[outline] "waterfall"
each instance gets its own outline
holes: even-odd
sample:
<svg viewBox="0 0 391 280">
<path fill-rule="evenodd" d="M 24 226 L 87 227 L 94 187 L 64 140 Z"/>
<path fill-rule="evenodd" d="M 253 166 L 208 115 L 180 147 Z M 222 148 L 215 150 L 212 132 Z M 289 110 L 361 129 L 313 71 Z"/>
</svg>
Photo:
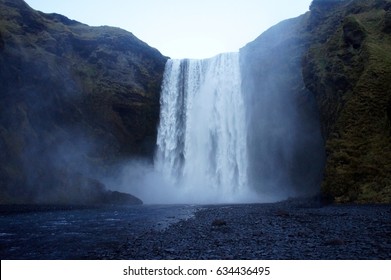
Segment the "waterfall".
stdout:
<svg viewBox="0 0 391 280">
<path fill-rule="evenodd" d="M 157 149 L 155 160 L 155 167 L 175 189 L 176 195 L 182 195 L 186 201 L 205 202 L 238 202 L 240 198 L 249 194 L 248 176 L 247 134 L 245 116 L 245 108 L 241 88 L 241 80 L 238 53 L 227 53 L 208 59 L 199 60 L 185 59 L 181 60 L 175 59 L 169 60 L 166 65 L 161 94 L 161 102 L 160 123 L 158 128 Z"/>
</svg>

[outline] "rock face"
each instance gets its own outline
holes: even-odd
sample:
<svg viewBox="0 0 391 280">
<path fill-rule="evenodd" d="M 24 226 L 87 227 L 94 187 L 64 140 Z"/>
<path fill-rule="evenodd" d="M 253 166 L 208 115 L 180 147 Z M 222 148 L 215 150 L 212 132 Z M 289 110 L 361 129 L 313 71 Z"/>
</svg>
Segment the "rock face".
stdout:
<svg viewBox="0 0 391 280">
<path fill-rule="evenodd" d="M 249 142 L 250 153 L 253 163 L 250 172 L 253 180 L 280 172 L 283 179 L 271 187 L 283 192 L 282 185 L 287 185 L 298 194 L 307 194 L 320 189 L 316 186 L 321 185 L 321 193 L 327 199 L 332 198 L 339 202 L 391 202 L 391 53 L 390 20 L 391 2 L 383 0 L 342 1 L 338 0 L 313 0 L 309 12 L 295 19 L 285 21 L 271 28 L 254 41 L 241 49 L 242 58 L 243 86 L 252 93 L 246 98 L 250 105 L 249 118 L 250 131 Z M 272 162 L 269 157 L 263 158 L 265 141 L 267 153 L 281 159 Z M 326 151 L 325 168 L 323 168 L 322 149 L 318 145 L 325 146 Z M 272 129 L 265 129 L 265 124 L 261 121 L 266 118 Z M 324 143 L 319 140 L 318 127 L 319 125 Z M 282 147 L 291 147 L 288 151 Z"/>
<path fill-rule="evenodd" d="M 159 111 L 159 93 L 166 58 L 128 32 L 117 28 L 105 27 L 90 27 L 57 14 L 46 14 L 33 10 L 21 0 L 0 0 L 0 203 L 70 203 L 77 202 L 84 203 L 95 202 L 95 198 L 107 192 L 104 186 L 95 179 L 107 175 L 111 165 L 130 155 L 151 157 L 154 149 Z M 114 200 L 127 200 L 116 194 L 106 193 Z"/>
<path fill-rule="evenodd" d="M 319 109 L 323 135 L 326 140 L 327 159 L 322 189 L 323 193 L 332 195 L 338 202 L 391 202 L 391 104 L 391 39 L 389 28 L 390 1 L 373 0 L 361 1 L 318 1 L 312 3 L 307 31 L 312 35 L 311 44 L 303 62 L 303 76 L 307 87 L 316 97 Z M 328 9 L 324 9 L 323 4 L 333 2 Z"/>
</svg>

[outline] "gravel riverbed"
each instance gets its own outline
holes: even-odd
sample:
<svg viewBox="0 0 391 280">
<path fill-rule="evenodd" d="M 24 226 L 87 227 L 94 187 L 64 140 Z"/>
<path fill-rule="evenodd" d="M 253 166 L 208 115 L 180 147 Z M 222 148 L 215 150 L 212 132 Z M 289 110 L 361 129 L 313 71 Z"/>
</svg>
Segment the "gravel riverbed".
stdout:
<svg viewBox="0 0 391 280">
<path fill-rule="evenodd" d="M 200 206 L 193 217 L 175 223 L 163 230 L 149 230 L 136 235 L 129 235 L 127 241 L 114 252 L 99 254 L 97 258 L 108 259 L 290 259 L 391 259 L 391 205 L 332 205 L 321 207 L 307 203 L 293 202 L 282 202 L 270 204 L 255 204 Z"/>
<path fill-rule="evenodd" d="M 391 205 L 332 205 L 322 206 L 314 201 L 292 200 L 278 203 L 264 204 L 206 205 L 158 205 L 86 207 L 32 206 L 0 206 L 0 259 L 143 259 L 299 259 L 391 259 Z"/>
</svg>

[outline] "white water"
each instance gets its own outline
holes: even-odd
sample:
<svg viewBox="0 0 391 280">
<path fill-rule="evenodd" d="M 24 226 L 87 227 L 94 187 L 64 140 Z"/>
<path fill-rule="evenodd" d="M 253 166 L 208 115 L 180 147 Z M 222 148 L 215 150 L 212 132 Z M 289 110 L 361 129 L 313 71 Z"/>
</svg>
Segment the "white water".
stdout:
<svg viewBox="0 0 391 280">
<path fill-rule="evenodd" d="M 198 60 L 169 60 L 166 65 L 161 95 L 161 103 L 160 124 L 158 129 L 157 148 L 155 163 L 156 170 L 163 174 L 165 182 L 161 184 L 173 199 L 177 198 L 177 202 L 195 202 L 202 203 L 255 201 L 256 199 L 248 184 L 247 169 L 248 161 L 246 132 L 245 109 L 241 88 L 241 82 L 238 52 L 219 55 L 210 59 Z"/>
</svg>

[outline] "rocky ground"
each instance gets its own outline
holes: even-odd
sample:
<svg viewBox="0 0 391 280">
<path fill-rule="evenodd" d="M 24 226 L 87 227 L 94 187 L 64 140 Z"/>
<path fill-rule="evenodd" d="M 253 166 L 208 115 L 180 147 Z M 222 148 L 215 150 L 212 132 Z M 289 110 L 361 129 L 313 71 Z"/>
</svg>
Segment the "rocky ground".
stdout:
<svg viewBox="0 0 391 280">
<path fill-rule="evenodd" d="M 193 218 L 178 222 L 163 230 L 150 230 L 128 237 L 128 241 L 114 252 L 102 253 L 98 258 L 107 259 L 391 259 L 391 205 L 336 205 L 322 206 L 312 203 L 295 201 L 272 204 L 220 205 L 200 207 Z"/>
</svg>

